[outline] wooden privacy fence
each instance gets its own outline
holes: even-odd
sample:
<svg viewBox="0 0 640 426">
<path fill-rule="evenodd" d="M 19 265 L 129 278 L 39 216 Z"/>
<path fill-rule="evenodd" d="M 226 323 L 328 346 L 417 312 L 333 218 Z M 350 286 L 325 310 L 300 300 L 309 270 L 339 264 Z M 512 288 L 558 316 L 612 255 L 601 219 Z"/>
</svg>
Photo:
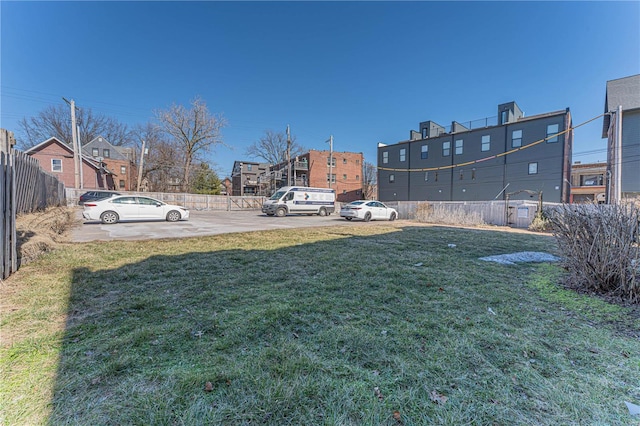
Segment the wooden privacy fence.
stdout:
<svg viewBox="0 0 640 426">
<path fill-rule="evenodd" d="M 0 152 L 0 221 L 1 235 L 0 242 L 2 246 L 0 262 L 0 278 L 5 279 L 19 268 L 19 260 L 17 250 L 16 222 L 16 215 L 45 209 L 46 207 L 63 205 L 66 203 L 64 186 L 58 179 L 42 170 L 37 160 L 21 152 L 8 148 L 3 143 L 3 148 Z"/>
<path fill-rule="evenodd" d="M 219 211 L 252 210 L 260 210 L 266 197 L 258 196 L 232 196 L 182 193 L 139 192 L 126 191 L 115 191 L 125 195 L 136 195 L 145 196 L 157 199 L 167 203 L 181 205 L 191 210 L 202 211 L 208 211 L 215 210 Z M 81 194 L 91 189 L 82 189 L 66 188 L 67 201 L 69 206 L 78 205 L 78 200 Z"/>
</svg>

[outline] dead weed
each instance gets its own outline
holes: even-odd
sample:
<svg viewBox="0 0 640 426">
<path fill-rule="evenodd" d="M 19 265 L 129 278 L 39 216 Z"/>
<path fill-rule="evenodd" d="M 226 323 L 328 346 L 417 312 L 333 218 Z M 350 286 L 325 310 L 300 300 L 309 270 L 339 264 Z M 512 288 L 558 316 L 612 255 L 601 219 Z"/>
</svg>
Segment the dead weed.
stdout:
<svg viewBox="0 0 640 426">
<path fill-rule="evenodd" d="M 16 220 L 17 251 L 21 260 L 20 263 L 24 264 L 34 260 L 43 254 L 55 249 L 56 247 L 69 241 L 69 237 L 70 231 L 76 220 L 74 210 L 68 207 L 53 207 L 39 212 L 19 215 Z"/>
</svg>

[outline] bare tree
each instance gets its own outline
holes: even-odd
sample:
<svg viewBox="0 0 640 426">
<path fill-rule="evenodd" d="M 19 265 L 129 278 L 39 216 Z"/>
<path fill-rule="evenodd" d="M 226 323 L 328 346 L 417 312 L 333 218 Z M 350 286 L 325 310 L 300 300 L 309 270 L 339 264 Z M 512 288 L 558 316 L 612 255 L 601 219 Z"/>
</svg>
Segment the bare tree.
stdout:
<svg viewBox="0 0 640 426">
<path fill-rule="evenodd" d="M 262 159 L 271 164 L 278 164 L 287 160 L 286 156 L 287 146 L 287 135 L 283 132 L 276 132 L 272 130 L 266 130 L 264 135 L 260 139 L 249 146 L 244 153 L 250 157 Z M 293 158 L 304 153 L 306 149 L 297 143 L 295 136 L 291 136 L 290 156 Z"/>
<path fill-rule="evenodd" d="M 187 109 L 181 105 L 174 105 L 168 110 L 160 110 L 155 112 L 156 117 L 159 122 L 163 132 L 169 137 L 169 142 L 174 144 L 179 153 L 183 163 L 182 188 L 186 191 L 190 186 L 191 166 L 201 153 L 207 152 L 216 145 L 222 143 L 221 129 L 226 125 L 226 121 L 222 115 L 214 115 L 210 114 L 205 102 L 199 98 L 195 98 L 191 103 L 191 108 Z"/>
<path fill-rule="evenodd" d="M 52 137 L 67 143 L 72 144 L 72 132 L 71 117 L 69 107 L 65 105 L 48 106 L 36 116 L 22 119 L 18 123 L 19 130 L 17 136 L 18 144 L 24 148 L 32 147 Z M 119 122 L 113 118 L 98 114 L 94 114 L 91 108 L 79 108 L 76 113 L 76 119 L 80 131 L 79 136 L 83 145 L 101 135 L 114 145 L 118 146 L 127 145 L 130 141 L 130 136 L 126 125 Z"/>
<path fill-rule="evenodd" d="M 364 162 L 363 167 L 363 178 L 362 182 L 363 186 L 363 199 L 373 199 L 377 198 L 377 167 L 373 164 L 369 162 Z"/>
</svg>

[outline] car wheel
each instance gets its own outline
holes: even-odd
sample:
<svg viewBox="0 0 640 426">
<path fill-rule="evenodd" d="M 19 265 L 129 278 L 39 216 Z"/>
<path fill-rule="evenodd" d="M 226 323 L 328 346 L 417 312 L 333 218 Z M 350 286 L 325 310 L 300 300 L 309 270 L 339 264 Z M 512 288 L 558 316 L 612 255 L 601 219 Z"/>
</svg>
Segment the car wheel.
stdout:
<svg viewBox="0 0 640 426">
<path fill-rule="evenodd" d="M 112 211 L 106 211 L 101 214 L 100 218 L 103 224 L 113 224 L 117 222 L 118 222 L 119 218 L 118 214 Z"/>
<path fill-rule="evenodd" d="M 320 208 L 319 212 L 318 213 L 319 216 L 326 216 L 327 214 L 326 209 L 324 208 Z"/>
<path fill-rule="evenodd" d="M 170 222 L 176 222 L 180 220 L 181 219 L 181 215 L 178 211 L 172 210 L 173 211 L 169 211 L 166 216 L 166 220 Z"/>
<path fill-rule="evenodd" d="M 366 221 L 367 222 L 371 220 L 371 213 L 369 212 L 367 212 L 364 217 L 364 221 Z"/>
<path fill-rule="evenodd" d="M 390 221 L 394 221 L 396 218 L 396 213 L 394 212 L 392 212 L 389 219 Z"/>
<path fill-rule="evenodd" d="M 286 211 L 285 209 L 281 207 L 276 210 L 276 216 L 280 217 L 284 217 L 286 215 Z"/>
<path fill-rule="evenodd" d="M 352 219 L 352 217 L 345 217 L 346 220 L 351 221 Z"/>
</svg>

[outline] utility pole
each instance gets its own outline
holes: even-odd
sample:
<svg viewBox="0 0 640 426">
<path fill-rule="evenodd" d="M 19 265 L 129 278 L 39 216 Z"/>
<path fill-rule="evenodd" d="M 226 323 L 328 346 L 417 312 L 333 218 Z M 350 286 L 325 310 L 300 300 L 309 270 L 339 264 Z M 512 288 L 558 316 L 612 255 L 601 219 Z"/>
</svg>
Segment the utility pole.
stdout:
<svg viewBox="0 0 640 426">
<path fill-rule="evenodd" d="M 142 142 L 141 153 L 139 169 L 137 181 L 137 191 L 140 192 L 141 181 L 142 179 L 143 166 L 145 151 L 145 143 L 147 143 L 143 140 Z"/>
<path fill-rule="evenodd" d="M 76 120 L 75 112 L 76 108 L 75 105 L 75 101 L 72 99 L 69 101 L 63 97 L 63 100 L 70 105 L 71 110 L 72 132 L 72 141 L 74 153 L 74 164 L 75 188 L 78 189 L 80 188 L 80 169 L 81 165 L 80 156 L 80 151 L 78 145 L 78 140 Z"/>
<path fill-rule="evenodd" d="M 80 188 L 83 189 L 84 187 L 83 169 L 82 164 L 82 144 L 80 138 L 80 130 L 78 125 L 77 127 L 77 136 L 79 151 L 79 166 L 80 184 Z"/>
<path fill-rule="evenodd" d="M 622 200 L 622 189 L 621 185 L 622 167 L 622 106 L 618 105 L 616 112 L 616 129 L 615 141 L 616 145 L 615 162 L 616 179 L 615 188 L 615 198 L 618 205 Z"/>
<path fill-rule="evenodd" d="M 287 137 L 287 149 L 286 153 L 288 166 L 287 179 L 287 186 L 291 186 L 291 176 L 292 172 L 291 171 L 291 159 L 290 150 L 291 146 L 290 129 L 289 125 L 287 125 L 287 131 L 286 129 Z"/>
<path fill-rule="evenodd" d="M 332 184 L 333 166 L 333 135 L 330 135 L 330 139 L 324 143 L 329 142 L 330 146 L 330 152 L 329 163 L 330 167 L 329 180 L 329 188 L 332 188 Z"/>
</svg>

